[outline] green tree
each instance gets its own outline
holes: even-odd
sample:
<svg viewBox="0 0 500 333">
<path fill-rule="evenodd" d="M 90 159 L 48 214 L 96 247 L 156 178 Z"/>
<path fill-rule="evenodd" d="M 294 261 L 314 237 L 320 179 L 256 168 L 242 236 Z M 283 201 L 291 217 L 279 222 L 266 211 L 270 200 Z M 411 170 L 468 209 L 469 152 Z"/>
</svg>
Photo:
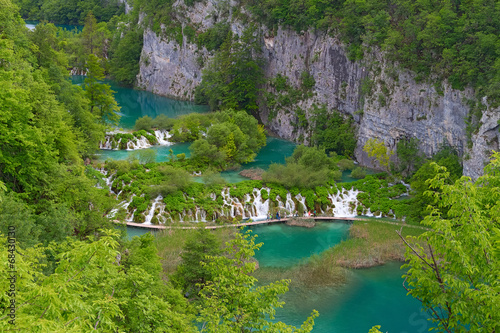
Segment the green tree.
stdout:
<svg viewBox="0 0 500 333">
<path fill-rule="evenodd" d="M 267 182 L 273 182 L 281 184 L 288 188 L 299 187 L 311 188 L 324 185 L 331 180 L 341 178 L 341 172 L 335 164 L 333 160 L 327 156 L 324 150 L 314 147 L 307 147 L 303 145 L 299 145 L 295 149 L 291 157 L 286 158 L 286 165 L 274 163 L 270 165 L 268 171 L 263 173 L 263 180 Z"/>
<path fill-rule="evenodd" d="M 87 62 L 87 76 L 84 81 L 84 87 L 87 97 L 90 102 L 90 111 L 98 116 L 102 123 L 118 124 L 120 117 L 118 113 L 120 109 L 113 95 L 114 93 L 108 84 L 98 82 L 104 79 L 104 74 L 98 58 L 93 54 L 89 54 Z"/>
<path fill-rule="evenodd" d="M 410 176 L 414 172 L 419 169 L 422 164 L 424 163 L 425 157 L 419 150 L 419 140 L 415 138 L 408 139 L 399 140 L 396 147 L 396 151 L 398 163 L 397 167 L 394 168 L 396 172 L 400 172 L 404 176 Z"/>
<path fill-rule="evenodd" d="M 387 148 L 383 142 L 375 138 L 371 138 L 364 144 L 363 150 L 367 153 L 369 157 L 375 157 L 375 159 L 378 163 L 380 167 L 387 170 L 389 165 L 389 161 L 390 157 L 395 153 Z"/>
<path fill-rule="evenodd" d="M 450 175 L 445 168 L 432 163 L 436 176 L 428 181 L 431 191 L 427 192 L 433 201 L 431 212 L 422 223 L 431 229 L 408 243 L 405 279 L 409 294 L 421 301 L 423 306 L 430 314 L 436 329 L 447 332 L 494 332 L 499 329 L 500 316 L 500 258 L 495 250 L 495 240 L 499 232 L 500 220 L 500 201 L 498 196 L 500 183 L 500 155 L 495 153 L 491 162 L 485 169 L 484 174 L 474 183 L 467 177 L 462 177 L 453 184 L 447 184 Z M 443 208 L 447 210 L 447 215 L 440 214 Z"/>
<path fill-rule="evenodd" d="M 120 27 L 124 27 L 125 30 L 121 29 L 117 29 L 115 36 L 115 41 L 111 50 L 110 72 L 113 78 L 128 85 L 132 85 L 136 82 L 136 77 L 139 71 L 140 58 L 143 45 L 143 31 L 136 25 L 129 22 L 128 26 L 120 25 Z"/>
<path fill-rule="evenodd" d="M 207 282 L 212 280 L 212 273 L 205 267 L 206 261 L 206 256 L 218 256 L 221 252 L 220 243 L 216 237 L 207 229 L 203 228 L 199 228 L 193 238 L 186 242 L 181 255 L 182 262 L 178 267 L 172 278 L 176 286 L 181 288 L 184 293 L 188 293 L 190 297 L 197 296 L 199 292 Z"/>
<path fill-rule="evenodd" d="M 255 33 L 255 29 L 250 28 L 244 31 L 242 37 L 233 36 L 230 30 L 226 38 L 213 58 L 203 71 L 203 78 L 202 82 L 196 91 L 196 99 L 199 101 L 207 101 L 212 110 L 231 108 L 238 110 L 245 110 L 252 113 L 258 109 L 257 100 L 259 92 L 259 86 L 264 82 L 263 69 L 262 70 L 263 62 L 261 56 L 261 48 L 258 42 L 259 40 Z"/>
<path fill-rule="evenodd" d="M 203 139 L 200 139 L 193 142 L 189 148 L 191 152 L 191 156 L 193 160 L 201 165 L 212 165 L 221 168 L 225 168 L 226 162 L 226 156 L 224 152 L 218 150 L 217 146 L 210 143 Z"/>
<path fill-rule="evenodd" d="M 83 49 L 83 53 L 87 55 L 92 54 L 101 59 L 107 58 L 107 45 L 111 36 L 106 24 L 104 23 L 98 23 L 91 10 L 87 15 L 85 19 L 85 24 L 83 29 L 81 33 L 81 41 Z"/>
<path fill-rule="evenodd" d="M 315 310 L 299 329 L 281 322 L 274 323 L 268 319 L 274 319 L 275 309 L 283 306 L 278 297 L 288 291 L 289 280 L 281 280 L 266 286 L 255 286 L 257 279 L 250 274 L 256 270 L 256 263 L 250 259 L 262 244 L 255 244 L 255 236 L 251 237 L 249 233 L 243 234 L 237 233 L 235 239 L 227 243 L 225 248 L 226 256 L 207 256 L 205 267 L 212 276 L 212 280 L 208 282 L 200 292 L 201 301 L 198 307 L 199 313 L 197 320 L 203 324 L 202 332 L 250 332 L 255 329 L 260 330 L 264 329 L 268 332 L 309 332 L 313 329 L 314 319 L 318 314 Z"/>
<path fill-rule="evenodd" d="M 151 130 L 153 126 L 153 119 L 149 116 L 144 116 L 142 117 L 137 119 L 134 126 L 134 130 L 138 131 L 143 130 Z"/>
<path fill-rule="evenodd" d="M 314 105 L 312 121 L 315 122 L 311 139 L 313 144 L 325 149 L 327 153 L 334 152 L 340 155 L 349 156 L 353 155 L 356 144 L 356 140 L 354 124 L 352 117 L 341 115 L 340 112 L 335 111 L 327 112 L 326 106 L 319 108 Z"/>
<path fill-rule="evenodd" d="M 191 323 L 192 317 L 186 314 L 187 305 L 181 294 L 159 280 L 161 267 L 151 235 L 147 235 L 133 241 L 121 253 L 117 239 L 119 231 L 109 230 L 100 233 L 98 238 L 90 237 L 88 242 L 71 239 L 59 244 L 53 243 L 47 247 L 37 247 L 25 249 L 18 248 L 16 254 L 17 279 L 16 284 L 16 328 L 22 331 L 79 332 L 91 330 L 109 331 L 172 332 L 195 332 Z M 10 287 L 10 280 L 2 279 L 0 286 L 2 310 L 0 314 L 0 330 L 12 329 L 6 310 L 8 300 L 6 296 Z M 3 250 L 0 256 L 0 275 L 9 277 L 8 252 Z M 47 259 L 45 252 L 51 253 L 55 256 L 53 273 L 46 275 L 41 272 Z M 0 245 L 6 249 L 6 236 L 1 234 Z"/>
</svg>

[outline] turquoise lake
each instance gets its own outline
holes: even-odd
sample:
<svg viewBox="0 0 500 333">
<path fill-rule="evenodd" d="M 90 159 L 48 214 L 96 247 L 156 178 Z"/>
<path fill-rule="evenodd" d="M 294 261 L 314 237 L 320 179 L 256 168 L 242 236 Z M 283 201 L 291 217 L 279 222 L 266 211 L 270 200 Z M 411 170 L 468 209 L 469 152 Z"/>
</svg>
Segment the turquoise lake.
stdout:
<svg viewBox="0 0 500 333">
<path fill-rule="evenodd" d="M 406 291 L 402 286 L 404 272 L 400 269 L 401 263 L 389 262 L 384 265 L 367 269 L 350 270 L 346 284 L 335 287 L 292 289 L 281 299 L 286 303 L 283 309 L 277 309 L 276 320 L 299 327 L 315 308 L 321 315 L 315 320 L 314 333 L 366 333 L 373 325 L 382 325 L 381 332 L 400 333 L 422 333 L 428 330 L 427 314 L 420 311 L 421 303 L 410 296 L 406 296 Z M 350 224 L 339 222 L 320 222 L 313 228 L 294 227 L 283 224 L 264 225 L 252 227 L 251 230 L 258 235 L 257 242 L 264 243 L 255 256 L 261 267 L 285 267 L 304 261 L 310 256 L 321 252 L 347 238 Z"/>
<path fill-rule="evenodd" d="M 318 254 L 348 238 L 349 233 L 350 223 L 317 223 L 315 228 L 292 227 L 285 224 L 275 224 L 255 226 L 247 228 L 259 236 L 256 241 L 264 243 L 260 250 L 256 253 L 255 258 L 258 260 L 261 267 L 284 267 L 291 266 L 302 260 L 306 259 L 312 255 Z"/>
<path fill-rule="evenodd" d="M 382 332 L 397 333 L 426 333 L 430 327 L 427 314 L 420 311 L 421 307 L 420 302 L 407 295 L 402 285 L 404 271 L 400 269 L 401 263 L 389 262 L 382 266 L 349 271 L 346 283 L 335 287 L 311 288 L 292 288 L 281 298 L 285 303 L 284 307 L 276 311 L 276 320 L 299 327 L 315 308 L 321 315 L 315 320 L 314 333 L 366 333 L 373 325 L 382 325 Z M 314 254 L 318 254 L 343 240 L 347 239 L 350 223 L 336 222 L 320 222 L 313 228 L 294 227 L 281 224 L 254 226 L 249 228 L 257 236 L 257 243 L 264 243 L 255 256 L 261 267 L 286 267 L 302 262 Z M 127 227 L 128 237 L 138 236 L 150 231 L 145 228 Z"/>
<path fill-rule="evenodd" d="M 201 113 L 210 111 L 207 105 L 197 105 L 191 102 L 175 100 L 153 94 L 154 93 L 122 86 L 111 80 L 105 80 L 104 83 L 109 84 L 115 93 L 115 98 L 121 109 L 120 112 L 121 118 L 118 127 L 127 130 L 131 130 L 138 118 L 145 116 L 149 116 L 153 118 L 161 114 L 163 114 L 170 118 L 174 118 L 183 115 L 195 112 Z M 72 82 L 75 84 L 82 84 L 86 76 L 72 76 Z"/>
<path fill-rule="evenodd" d="M 77 25 L 65 25 L 55 24 L 56 27 L 58 27 L 62 28 L 66 30 L 73 31 L 71 30 L 78 29 L 76 30 L 81 31 L 83 30 L 83 26 Z M 25 25 L 28 29 L 33 30 L 35 29 L 36 25 L 40 23 L 39 21 L 25 20 Z"/>
</svg>

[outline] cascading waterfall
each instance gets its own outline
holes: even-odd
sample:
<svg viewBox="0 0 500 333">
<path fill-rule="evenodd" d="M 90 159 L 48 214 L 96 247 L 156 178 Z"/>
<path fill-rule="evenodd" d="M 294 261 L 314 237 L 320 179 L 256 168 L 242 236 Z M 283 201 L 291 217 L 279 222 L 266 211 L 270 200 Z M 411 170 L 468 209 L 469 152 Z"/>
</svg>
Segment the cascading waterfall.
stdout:
<svg viewBox="0 0 500 333">
<path fill-rule="evenodd" d="M 261 190 L 255 188 L 253 191 L 254 199 L 252 205 L 254 208 L 254 213 L 252 217 L 250 218 L 257 219 L 266 219 L 269 213 L 269 199 L 268 199 L 263 202 L 262 201 L 262 197 Z M 264 189 L 268 191 L 268 195 L 270 190 L 267 188 Z"/>
<path fill-rule="evenodd" d="M 304 213 L 307 212 L 307 207 L 305 202 L 306 198 L 304 197 L 303 197 L 300 193 L 295 196 L 295 197 L 298 203 L 302 205 L 302 208 Z"/>
<path fill-rule="evenodd" d="M 224 187 L 221 192 L 223 204 L 220 210 L 218 210 L 211 219 L 214 220 L 219 216 L 225 216 L 231 218 L 239 216 L 244 219 L 262 220 L 268 217 L 270 206 L 270 199 L 263 200 L 262 196 L 263 190 L 270 192 L 269 188 L 258 189 L 254 188 L 252 192 L 244 195 L 241 200 L 230 195 L 231 187 Z M 158 196 L 151 204 L 151 206 L 145 217 L 144 225 L 151 225 L 156 216 L 158 223 L 167 223 L 168 220 L 174 221 L 207 222 L 207 212 L 203 209 L 196 205 L 192 210 L 184 210 L 178 214 L 178 219 L 172 217 L 172 213 L 167 211 L 162 196 Z M 360 191 L 354 189 L 348 190 L 343 189 L 339 192 L 327 195 L 331 202 L 326 209 L 319 209 L 320 213 L 328 214 L 337 217 L 354 217 L 358 215 L 357 207 L 361 205 L 356 198 Z M 294 215 L 297 210 L 302 208 L 304 212 L 308 211 L 306 204 L 306 198 L 299 194 L 295 196 L 288 192 L 285 198 L 276 197 L 277 206 L 280 210 L 285 211 L 285 216 Z M 128 202 L 122 201 L 117 208 L 110 212 L 109 217 L 114 217 L 120 207 L 127 209 L 133 199 L 134 194 Z M 375 216 L 370 210 L 365 208 L 363 216 Z M 105 179 L 109 188 L 110 184 L 114 174 Z M 214 192 L 209 195 L 212 200 L 216 200 L 217 196 Z M 128 217 L 127 221 L 133 221 L 133 214 L 135 211 Z M 195 198 L 185 197 L 196 203 Z M 382 217 L 381 212 L 375 217 Z"/>
<path fill-rule="evenodd" d="M 240 215 L 244 216 L 244 211 L 243 206 L 239 201 L 237 198 L 232 198 L 230 195 L 230 188 L 226 188 L 222 190 L 221 195 L 223 198 L 223 206 L 227 206 L 229 210 L 229 216 L 233 219 L 236 215 Z M 224 209 L 221 214 L 224 215 Z"/>
<path fill-rule="evenodd" d="M 113 183 L 112 179 L 115 175 L 116 174 L 111 174 L 109 177 L 105 178 L 106 184 L 106 185 L 109 189 L 112 194 L 117 194 L 112 190 L 111 186 L 112 188 L 112 183 Z"/>
<path fill-rule="evenodd" d="M 134 210 L 126 220 L 128 222 L 133 222 L 134 215 L 137 209 L 137 208 L 135 209 Z"/>
<path fill-rule="evenodd" d="M 202 210 L 197 207 L 196 206 L 195 217 L 195 222 L 207 222 L 206 217 L 206 211 Z"/>
<path fill-rule="evenodd" d="M 105 137 L 105 142 L 101 141 L 99 145 L 100 149 L 107 150 L 119 150 L 120 143 L 122 139 L 121 137 L 117 142 L 115 148 L 112 147 L 113 135 L 117 133 L 128 133 L 126 132 L 115 131 L 117 132 L 109 132 Z M 126 150 L 131 150 L 149 148 L 152 146 L 148 139 L 142 135 L 140 138 L 136 138 L 136 142 L 128 141 L 126 146 Z M 169 145 L 174 144 L 168 140 L 172 135 L 167 131 L 165 130 L 155 130 L 154 133 L 155 136 L 159 145 Z"/>
<path fill-rule="evenodd" d="M 143 136 L 142 135 L 139 139 L 138 137 L 135 144 L 133 141 L 128 141 L 127 144 L 127 149 L 125 150 L 131 150 L 142 149 L 151 147 L 151 145 L 147 139 Z"/>
<path fill-rule="evenodd" d="M 290 193 L 287 193 L 285 208 L 287 212 L 291 215 L 294 215 L 295 211 L 295 202 L 294 202 Z"/>
<path fill-rule="evenodd" d="M 103 143 L 101 140 L 99 148 L 102 149 L 107 150 L 111 150 L 112 148 L 111 140 L 111 136 L 105 136 L 106 141 Z"/>
<path fill-rule="evenodd" d="M 160 194 L 153 202 L 150 210 L 147 215 L 146 215 L 144 224 L 147 225 L 151 225 L 151 221 L 155 213 L 155 210 L 158 204 L 162 202 L 163 198 Z"/>
<path fill-rule="evenodd" d="M 167 131 L 165 130 L 155 130 L 154 133 L 159 145 L 169 145 L 173 144 L 167 140 L 173 136 Z"/>
<path fill-rule="evenodd" d="M 336 194 L 329 194 L 328 198 L 329 198 L 334 206 L 332 209 L 333 216 L 338 217 L 353 217 L 357 216 L 356 208 L 358 204 L 357 197 L 359 191 L 352 189 L 348 191 L 339 192 Z"/>
<path fill-rule="evenodd" d="M 281 211 L 285 209 L 285 207 L 282 201 L 281 202 L 281 197 L 278 195 L 276 198 L 276 200 L 278 204 L 278 210 Z"/>
</svg>

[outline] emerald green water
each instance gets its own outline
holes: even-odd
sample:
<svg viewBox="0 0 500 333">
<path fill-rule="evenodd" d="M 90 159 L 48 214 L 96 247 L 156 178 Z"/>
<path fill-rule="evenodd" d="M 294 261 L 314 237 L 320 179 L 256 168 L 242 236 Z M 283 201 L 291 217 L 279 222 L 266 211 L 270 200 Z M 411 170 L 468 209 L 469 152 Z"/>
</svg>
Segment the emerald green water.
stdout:
<svg viewBox="0 0 500 333">
<path fill-rule="evenodd" d="M 337 222 L 335 223 L 317 223 L 315 228 L 293 227 L 283 224 L 275 224 L 255 226 L 248 228 L 258 235 L 257 240 L 258 243 L 262 242 L 264 243 L 260 250 L 256 252 L 255 258 L 259 261 L 259 267 L 283 267 L 290 266 L 315 254 L 318 254 L 348 238 L 350 223 Z"/>
<path fill-rule="evenodd" d="M 367 332 L 374 325 L 382 325 L 382 332 L 401 333 L 419 333 L 428 331 L 427 314 L 420 311 L 420 302 L 407 295 L 402 285 L 402 271 L 399 263 L 392 262 L 378 267 L 349 271 L 347 283 L 336 287 L 313 288 L 292 288 L 282 299 L 286 303 L 283 309 L 277 309 L 276 320 L 299 326 L 315 308 L 321 315 L 315 320 L 314 333 L 348 333 Z M 330 223 L 324 222 L 311 229 L 281 225 L 272 225 L 252 227 L 253 232 L 258 235 L 257 241 L 265 243 L 255 255 L 261 267 L 271 266 L 280 267 L 289 266 L 303 260 L 312 254 L 319 253 L 347 238 L 349 224 L 336 222 Z"/>
<path fill-rule="evenodd" d="M 299 326 L 310 314 L 312 309 L 316 309 L 320 315 L 315 321 L 314 333 L 337 333 L 368 332 L 373 325 L 382 325 L 381 332 L 400 333 L 420 333 L 428 331 L 429 325 L 427 321 L 428 315 L 420 310 L 421 306 L 419 301 L 407 295 L 405 290 L 402 286 L 403 279 L 401 277 L 403 273 L 400 269 L 400 263 L 391 262 L 384 265 L 367 269 L 353 270 L 349 274 L 347 283 L 338 287 L 334 287 L 311 289 L 291 289 L 282 299 L 286 303 L 283 309 L 277 309 L 276 320 Z"/>
<path fill-rule="evenodd" d="M 55 24 L 56 27 L 59 27 L 69 31 L 75 30 L 75 29 L 80 32 L 81 31 L 83 30 L 83 26 L 77 25 L 65 25 Z M 28 29 L 33 30 L 35 29 L 36 25 L 37 25 L 41 22 L 37 21 L 29 20 L 25 20 L 25 25 Z"/>
<path fill-rule="evenodd" d="M 163 114 L 170 118 L 174 118 L 183 115 L 195 112 L 199 113 L 208 112 L 209 110 L 208 106 L 202 105 L 197 105 L 191 102 L 174 100 L 145 91 L 133 89 L 128 87 L 124 87 L 111 80 L 105 80 L 104 82 L 110 85 L 112 90 L 115 91 L 115 98 L 121 108 L 120 113 L 121 117 L 119 127 L 125 129 L 132 129 L 137 119 L 146 115 L 154 118 L 159 115 Z M 72 76 L 72 82 L 75 84 L 82 84 L 86 76 Z"/>
</svg>

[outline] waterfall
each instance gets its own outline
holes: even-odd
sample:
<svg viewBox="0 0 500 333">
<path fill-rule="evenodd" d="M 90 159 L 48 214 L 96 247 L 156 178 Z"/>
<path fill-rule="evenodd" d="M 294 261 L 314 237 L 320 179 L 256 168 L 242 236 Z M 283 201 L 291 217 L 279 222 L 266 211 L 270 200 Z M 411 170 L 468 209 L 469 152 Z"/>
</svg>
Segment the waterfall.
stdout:
<svg viewBox="0 0 500 333">
<path fill-rule="evenodd" d="M 114 218 L 120 207 L 121 206 L 122 208 L 129 205 L 131 201 L 129 202 L 125 201 L 120 202 L 117 207 L 112 209 L 107 215 L 108 218 Z"/>
<path fill-rule="evenodd" d="M 278 210 L 281 212 L 285 207 L 282 201 L 281 202 L 281 197 L 278 195 L 277 194 L 276 200 L 278 204 Z"/>
<path fill-rule="evenodd" d="M 109 189 L 112 194 L 117 194 L 112 190 L 111 186 L 112 188 L 112 183 L 113 183 L 112 179 L 115 175 L 116 174 L 111 174 L 109 177 L 105 178 L 106 184 L 106 185 Z"/>
<path fill-rule="evenodd" d="M 229 207 L 229 216 L 233 219 L 236 215 L 237 208 L 236 207 L 238 204 L 241 205 L 238 200 L 234 198 L 234 200 L 230 195 L 230 188 L 227 187 L 222 190 L 221 195 L 223 199 L 223 205 Z M 222 212 L 223 214 L 224 216 L 224 212 Z"/>
<path fill-rule="evenodd" d="M 155 130 L 154 133 L 158 142 L 159 145 L 169 145 L 173 144 L 167 140 L 172 136 L 168 131 L 164 130 Z"/>
<path fill-rule="evenodd" d="M 206 217 L 206 211 L 202 210 L 197 207 L 196 206 L 195 217 L 195 222 L 207 222 Z"/>
<path fill-rule="evenodd" d="M 154 215 L 156 207 L 161 201 L 162 203 L 163 198 L 160 194 L 153 202 L 150 210 L 147 215 L 146 215 L 144 224 L 147 225 L 151 225 L 151 221 Z"/>
<path fill-rule="evenodd" d="M 302 205 L 304 214 L 304 216 L 307 211 L 307 207 L 305 202 L 306 198 L 304 196 L 303 198 L 300 193 L 295 196 L 296 200 L 297 198 L 298 203 Z"/>
<path fill-rule="evenodd" d="M 335 195 L 331 194 L 328 196 L 334 206 L 332 209 L 333 216 L 338 217 L 353 217 L 357 216 L 356 208 L 358 204 L 357 195 L 359 191 L 350 189 L 352 190 L 346 191 L 342 192 L 344 193 L 339 192 Z"/>
<path fill-rule="evenodd" d="M 128 222 L 133 222 L 133 220 L 134 214 L 137 209 L 133 209 L 135 210 L 133 211 L 128 219 L 125 220 Z"/>
<path fill-rule="evenodd" d="M 290 215 L 294 215 L 295 211 L 295 203 L 292 198 L 291 194 L 288 192 L 287 194 L 285 208 L 289 213 Z"/>
<path fill-rule="evenodd" d="M 105 138 L 106 140 L 104 144 L 103 143 L 101 140 L 99 147 L 101 149 L 107 150 L 111 150 L 112 148 L 111 140 L 111 136 L 106 135 Z"/>
<path fill-rule="evenodd" d="M 125 209 L 127 209 L 129 205 L 130 205 L 132 201 L 134 196 L 137 196 L 134 194 L 133 193 L 130 199 L 130 201 L 126 202 L 122 207 Z"/>
<path fill-rule="evenodd" d="M 256 219 L 266 219 L 269 212 L 269 199 L 268 199 L 263 202 L 262 199 L 261 190 L 254 188 L 253 193 L 254 199 L 252 205 L 253 210 L 251 218 Z"/>
<path fill-rule="evenodd" d="M 148 148 L 152 146 L 151 145 L 147 139 L 143 136 L 142 135 L 139 139 L 138 137 L 135 144 L 133 141 L 128 141 L 127 144 L 127 149 L 125 150 L 131 150 Z"/>
</svg>

